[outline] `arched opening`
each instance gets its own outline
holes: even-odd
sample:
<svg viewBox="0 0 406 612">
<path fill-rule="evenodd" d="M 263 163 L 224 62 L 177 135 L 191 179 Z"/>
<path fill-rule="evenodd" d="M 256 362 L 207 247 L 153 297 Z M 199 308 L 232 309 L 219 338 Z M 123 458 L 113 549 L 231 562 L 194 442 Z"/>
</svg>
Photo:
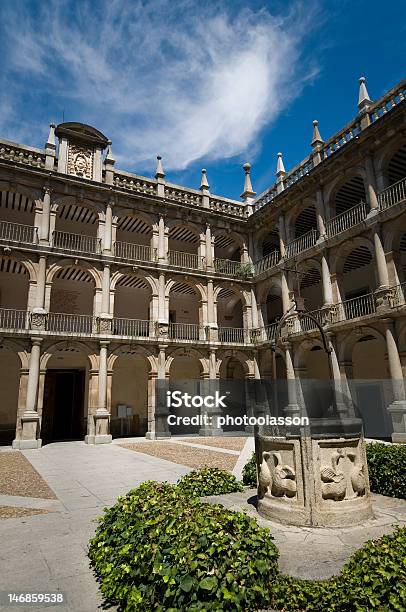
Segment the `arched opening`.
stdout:
<svg viewBox="0 0 406 612">
<path fill-rule="evenodd" d="M 269 289 L 265 298 L 265 303 L 261 306 L 263 322 L 267 332 L 267 339 L 272 340 L 275 336 L 277 324 L 283 315 L 283 305 L 282 301 L 281 290 L 278 285 L 274 284 Z"/>
<path fill-rule="evenodd" d="M 182 281 L 178 281 L 173 284 L 170 290 L 169 297 L 169 337 L 174 339 L 195 340 L 199 340 L 199 322 L 200 318 L 199 313 L 201 299 L 196 289 L 191 285 Z"/>
<path fill-rule="evenodd" d="M 26 195 L 18 192 L 2 191 L 0 195 L 0 214 L 1 218 L 0 225 L 0 237 L 11 242 L 19 242 L 30 243 L 34 242 L 35 234 L 34 222 L 35 212 L 35 203 Z"/>
<path fill-rule="evenodd" d="M 113 437 L 136 436 L 145 435 L 148 428 L 148 382 L 149 364 L 147 358 L 134 351 L 123 349 L 118 355 L 113 367 L 111 411 L 111 433 Z"/>
<path fill-rule="evenodd" d="M 184 352 L 177 352 L 173 357 L 169 370 L 170 389 L 173 391 L 179 390 L 188 393 L 192 396 L 200 395 L 201 365 L 197 355 L 190 351 L 185 350 Z M 180 425 L 170 425 L 169 428 L 172 435 L 189 434 L 198 434 L 200 427 L 199 425 Z M 191 408 L 183 405 L 173 410 L 176 416 L 194 416 L 201 408 Z"/>
<path fill-rule="evenodd" d="M 392 431 L 392 423 L 386 407 L 392 402 L 392 391 L 387 364 L 385 340 L 370 333 L 366 333 L 354 343 L 352 350 L 352 379 L 349 386 L 353 388 L 354 398 L 363 420 L 365 436 L 375 438 L 390 438 Z"/>
<path fill-rule="evenodd" d="M 53 278 L 50 297 L 50 311 L 48 317 L 48 329 L 53 331 L 87 333 L 91 333 L 93 326 L 94 299 L 95 293 L 95 283 L 93 278 L 87 270 L 72 266 L 67 266 L 59 269 Z"/>
<path fill-rule="evenodd" d="M 242 361 L 231 355 L 229 356 L 226 355 L 221 362 L 219 372 L 220 379 L 219 384 L 219 388 L 221 395 L 226 395 L 227 399 L 227 409 L 224 409 L 224 412 L 235 419 L 242 416 L 247 413 L 249 404 L 249 391 L 247 388 L 247 384 L 245 371 Z M 244 425 L 239 425 L 237 420 L 234 424 L 231 420 L 230 423 L 223 425 L 223 431 L 227 432 L 236 431 L 245 431 Z"/>
<path fill-rule="evenodd" d="M 87 428 L 89 373 L 89 363 L 86 355 L 79 349 L 74 346 L 67 346 L 58 350 L 52 354 L 47 363 L 44 386 L 41 426 L 41 437 L 44 443 L 61 440 L 68 440 L 83 439 Z"/>
<path fill-rule="evenodd" d="M 169 264 L 176 267 L 197 269 L 202 267 L 201 259 L 198 253 L 199 245 L 199 236 L 195 230 L 185 225 L 174 225 L 169 229 L 168 236 L 169 260 Z"/>
<path fill-rule="evenodd" d="M 391 185 L 397 182 L 406 177 L 406 144 L 404 144 L 392 157 L 389 162 L 387 168 L 387 173 L 388 185 Z"/>
<path fill-rule="evenodd" d="M 352 208 L 361 202 L 366 202 L 366 195 L 364 183 L 362 178 L 358 176 L 354 176 L 342 185 L 338 190 L 334 198 L 332 205 L 332 216 L 336 216 Z"/>
<path fill-rule="evenodd" d="M 29 289 L 29 275 L 25 266 L 18 261 L 10 258 L 0 257 L 0 327 L 7 329 L 23 329 L 26 327 Z"/>
<path fill-rule="evenodd" d="M 346 318 L 354 318 L 369 314 L 374 311 L 374 302 L 371 294 L 374 290 L 376 285 L 374 263 L 373 257 L 368 246 L 361 244 L 350 251 L 346 256 L 343 263 L 339 277 L 339 290 L 341 299 L 344 303 L 344 314 Z"/>
<path fill-rule="evenodd" d="M 221 342 L 244 342 L 244 331 L 243 308 L 241 297 L 232 289 L 228 287 L 222 287 L 218 293 L 217 300 L 218 337 Z"/>
<path fill-rule="evenodd" d="M 302 397 L 304 402 L 306 413 L 310 418 L 322 418 L 327 416 L 329 409 L 332 405 L 333 401 L 329 364 L 329 357 L 321 345 L 317 343 L 302 349 L 301 359 L 298 370 Z"/>
<path fill-rule="evenodd" d="M 100 251 L 100 241 L 98 237 L 98 215 L 92 208 L 71 203 L 67 203 L 58 206 L 55 222 L 55 230 L 53 234 L 53 246 L 60 249 L 79 252 L 96 253 Z"/>
<path fill-rule="evenodd" d="M 0 445 L 9 445 L 15 437 L 17 412 L 18 404 L 21 363 L 17 354 L 4 344 L 0 344 L 0 387 L 2 395 L 2 400 L 0 404 Z"/>
<path fill-rule="evenodd" d="M 228 260 L 237 262 L 241 261 L 241 252 L 239 244 L 236 241 L 228 232 L 223 234 L 218 234 L 215 236 L 214 247 L 214 256 L 216 260 Z"/>
<path fill-rule="evenodd" d="M 279 234 L 277 230 L 275 229 L 264 235 L 260 248 L 261 253 L 260 254 L 262 258 L 266 257 L 272 253 L 277 252 L 279 255 L 280 249 Z"/>
<path fill-rule="evenodd" d="M 152 235 L 152 227 L 145 220 L 134 215 L 125 215 L 119 217 L 117 222 L 116 239 L 114 250 L 115 256 L 128 260 L 137 261 L 154 261 L 154 254 L 151 247 Z"/>
<path fill-rule="evenodd" d="M 117 282 L 115 288 L 114 311 L 114 316 L 113 325 L 115 334 L 134 336 L 148 336 L 152 293 L 151 287 L 145 279 L 134 274 L 125 274 Z"/>
<path fill-rule="evenodd" d="M 309 206 L 300 212 L 297 216 L 294 225 L 294 240 L 312 231 L 313 230 L 317 231 L 317 217 L 316 210 L 314 206 Z"/>
<path fill-rule="evenodd" d="M 308 311 L 313 311 L 319 309 L 323 303 L 323 294 L 321 274 L 319 268 L 312 266 L 307 269 L 301 274 L 299 276 L 298 281 L 300 285 L 300 294 L 304 299 L 305 306 Z"/>
</svg>

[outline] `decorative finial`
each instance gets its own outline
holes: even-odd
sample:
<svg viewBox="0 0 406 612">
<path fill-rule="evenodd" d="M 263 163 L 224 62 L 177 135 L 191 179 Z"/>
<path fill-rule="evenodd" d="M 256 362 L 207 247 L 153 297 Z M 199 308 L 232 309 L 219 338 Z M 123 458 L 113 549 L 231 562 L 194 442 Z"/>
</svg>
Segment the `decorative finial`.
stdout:
<svg viewBox="0 0 406 612">
<path fill-rule="evenodd" d="M 358 107 L 361 111 L 365 106 L 368 106 L 372 101 L 369 96 L 365 83 L 365 77 L 360 77 L 359 82 L 359 90 Z"/>
<path fill-rule="evenodd" d="M 203 168 L 201 172 L 202 172 L 200 188 L 203 191 L 207 191 L 209 190 L 209 186 L 206 173 L 206 169 Z"/>
<path fill-rule="evenodd" d="M 323 144 L 324 141 L 321 137 L 320 132 L 318 126 L 318 121 L 314 119 L 313 124 L 313 134 L 311 144 L 312 148 L 314 148 L 318 146 L 319 145 Z"/>
<path fill-rule="evenodd" d="M 280 152 L 276 155 L 278 156 L 276 172 L 276 175 L 279 176 L 286 173 L 282 157 L 282 153 Z"/>
<path fill-rule="evenodd" d="M 51 123 L 47 142 L 46 143 L 46 147 L 56 148 L 55 137 L 55 131 L 56 125 L 52 123 Z"/>
<path fill-rule="evenodd" d="M 112 164 L 116 163 L 115 162 L 112 151 L 112 141 L 110 140 L 108 140 L 108 146 L 106 155 L 105 160 L 105 162 L 109 162 Z"/>
<path fill-rule="evenodd" d="M 157 162 L 155 178 L 158 179 L 163 179 L 165 176 L 162 163 L 162 158 L 159 154 L 157 157 Z"/>
<path fill-rule="evenodd" d="M 246 162 L 243 166 L 244 172 L 245 170 L 245 175 L 244 190 L 240 197 L 245 200 L 246 200 L 253 197 L 257 193 L 253 191 L 250 174 L 251 166 L 250 162 Z"/>
</svg>

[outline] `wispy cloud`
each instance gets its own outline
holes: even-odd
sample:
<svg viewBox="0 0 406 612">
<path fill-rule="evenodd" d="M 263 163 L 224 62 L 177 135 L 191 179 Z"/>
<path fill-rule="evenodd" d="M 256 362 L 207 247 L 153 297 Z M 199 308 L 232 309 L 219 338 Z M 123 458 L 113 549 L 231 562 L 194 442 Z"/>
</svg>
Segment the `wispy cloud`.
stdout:
<svg viewBox="0 0 406 612">
<path fill-rule="evenodd" d="M 267 9 L 255 10 L 234 4 L 192 2 L 104 0 L 96 3 L 85 0 L 79 3 L 58 1 L 38 4 L 30 11 L 30 3 L 2 2 L 1 14 L 7 69 L 2 79 L 1 112 L 8 111 L 0 125 L 10 136 L 19 131 L 17 116 L 30 133 L 42 121 L 47 122 L 64 108 L 66 119 L 90 123 L 113 139 L 114 152 L 123 164 L 145 164 L 159 152 L 164 158 L 166 168 L 183 169 L 196 159 L 223 159 L 255 150 L 261 129 L 272 122 L 299 92 L 306 78 L 315 73 L 301 58 L 302 41 L 312 22 L 307 5 L 295 3 L 288 14 L 274 16 Z"/>
</svg>

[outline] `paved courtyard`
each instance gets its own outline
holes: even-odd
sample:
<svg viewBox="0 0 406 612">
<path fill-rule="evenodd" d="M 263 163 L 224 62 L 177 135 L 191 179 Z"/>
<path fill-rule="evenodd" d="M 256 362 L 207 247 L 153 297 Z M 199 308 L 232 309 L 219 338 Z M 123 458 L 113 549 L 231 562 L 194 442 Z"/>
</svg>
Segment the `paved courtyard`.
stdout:
<svg viewBox="0 0 406 612">
<path fill-rule="evenodd" d="M 101 514 L 103 507 L 114 503 L 118 497 L 147 479 L 174 482 L 182 475 L 188 472 L 188 468 L 157 458 L 125 449 L 117 444 L 92 446 L 86 445 L 81 441 L 49 444 L 40 450 L 24 451 L 24 454 L 53 490 L 59 500 L 54 500 L 0 495 L 0 505 L 49 509 L 50 513 L 0 521 L 0 591 L 47 592 L 59 590 L 67 594 L 68 604 L 62 608 L 78 612 L 94 612 L 101 604 L 96 582 L 90 569 L 86 552 L 88 541 L 95 529 L 92 519 Z M 41 610 L 62 609 L 57 606 L 44 607 L 18 606 L 19 609 Z"/>
<path fill-rule="evenodd" d="M 81 442 L 56 443 L 45 446 L 41 450 L 23 451 L 27 458 L 56 494 L 57 499 L 50 499 L 0 494 L 0 506 L 48 510 L 48 513 L 0 520 L 0 592 L 50 592 L 61 591 L 67 594 L 67 606 L 47 606 L 48 610 L 71 610 L 77 612 L 94 612 L 102 603 L 94 576 L 89 566 L 87 555 L 88 542 L 95 529 L 94 518 L 100 515 L 104 506 L 113 504 L 119 496 L 147 479 L 174 482 L 190 468 L 153 456 L 122 447 L 118 442 L 110 445 L 88 446 Z M 373 495 L 374 518 L 363 526 L 340 530 L 287 527 L 257 519 L 270 528 L 281 554 L 280 570 L 305 578 L 327 577 L 337 572 L 349 556 L 367 540 L 392 531 L 394 523 L 406 524 L 406 501 Z M 243 510 L 256 517 L 254 490 L 247 490 L 242 493 L 219 496 L 209 499 L 234 509 Z M 32 611 L 43 611 L 45 607 L 17 606 Z M 232 450 L 216 449 L 224 453 L 238 453 Z M 191 440 L 186 443 L 191 447 L 198 446 Z"/>
</svg>

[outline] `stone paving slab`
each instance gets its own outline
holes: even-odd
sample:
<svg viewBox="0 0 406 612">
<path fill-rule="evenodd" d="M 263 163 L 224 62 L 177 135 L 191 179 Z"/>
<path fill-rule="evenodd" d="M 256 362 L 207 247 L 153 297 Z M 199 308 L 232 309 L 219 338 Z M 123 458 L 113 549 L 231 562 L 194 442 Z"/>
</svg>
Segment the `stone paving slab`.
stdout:
<svg viewBox="0 0 406 612">
<path fill-rule="evenodd" d="M 65 592 L 69 601 L 64 606 L 29 607 L 30 612 L 58 611 L 63 612 L 96 612 L 102 604 L 96 580 L 90 567 L 87 555 L 88 542 L 96 528 L 95 518 L 101 515 L 104 506 L 114 504 L 118 495 L 123 495 L 147 479 L 176 482 L 180 476 L 189 472 L 188 468 L 160 459 L 124 449 L 117 445 L 88 446 L 81 442 L 50 444 L 39 450 L 24 450 L 25 456 L 57 495 L 58 501 L 42 500 L 24 497 L 25 506 L 40 507 L 54 510 L 48 514 L 11 519 L 0 521 L 0 591 Z M 16 506 L 21 501 L 19 497 L 11 496 Z M 32 505 L 38 501 L 40 505 Z"/>
<path fill-rule="evenodd" d="M 372 506 L 375 518 L 365 521 L 364 525 L 337 529 L 328 528 L 294 527 L 283 525 L 274 521 L 269 521 L 259 516 L 256 510 L 256 493 L 254 489 L 247 489 L 243 492 L 217 496 L 206 497 L 205 501 L 213 503 L 220 503 L 231 510 L 242 511 L 255 518 L 260 525 L 269 529 L 280 552 L 279 566 L 281 571 L 299 578 L 312 579 L 318 579 L 327 578 L 338 573 L 349 557 L 369 539 L 376 539 L 387 533 L 392 532 L 395 524 L 406 525 L 406 501 L 372 494 Z"/>
</svg>

